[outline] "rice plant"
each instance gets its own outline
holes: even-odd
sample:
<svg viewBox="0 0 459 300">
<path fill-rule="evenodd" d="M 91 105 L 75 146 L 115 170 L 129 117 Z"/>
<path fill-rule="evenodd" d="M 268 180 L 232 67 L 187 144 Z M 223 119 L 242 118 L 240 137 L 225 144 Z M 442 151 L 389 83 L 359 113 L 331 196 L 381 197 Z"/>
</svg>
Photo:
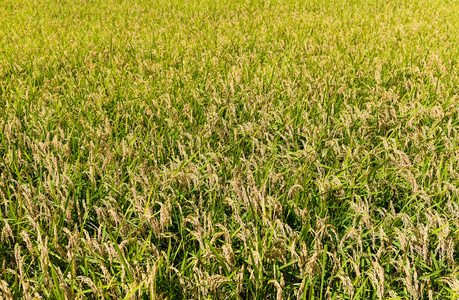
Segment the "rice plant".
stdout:
<svg viewBox="0 0 459 300">
<path fill-rule="evenodd" d="M 2 0 L 0 10 L 0 299 L 451 299 L 459 299 L 459 56 L 458 1 L 304 0 L 199 0 L 73 0 Z"/>
</svg>

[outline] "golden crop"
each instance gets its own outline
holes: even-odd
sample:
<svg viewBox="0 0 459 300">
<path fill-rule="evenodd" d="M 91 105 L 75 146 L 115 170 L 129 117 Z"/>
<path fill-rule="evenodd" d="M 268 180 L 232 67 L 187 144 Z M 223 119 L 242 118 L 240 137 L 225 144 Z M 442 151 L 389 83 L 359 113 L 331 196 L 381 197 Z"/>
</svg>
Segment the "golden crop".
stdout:
<svg viewBox="0 0 459 300">
<path fill-rule="evenodd" d="M 5 0 L 0 5 L 0 299 L 456 299 L 459 295 L 459 187 L 458 6 L 457 1 L 297 0 L 180 1 L 146 0 L 43 1 Z"/>
</svg>

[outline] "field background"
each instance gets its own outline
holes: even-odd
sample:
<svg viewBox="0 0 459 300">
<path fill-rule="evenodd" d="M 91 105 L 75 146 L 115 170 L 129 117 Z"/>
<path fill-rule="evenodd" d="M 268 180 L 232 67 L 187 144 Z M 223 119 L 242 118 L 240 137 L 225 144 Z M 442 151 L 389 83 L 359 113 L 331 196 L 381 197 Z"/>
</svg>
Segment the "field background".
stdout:
<svg viewBox="0 0 459 300">
<path fill-rule="evenodd" d="M 123 299 L 459 299 L 459 285 L 459 168 L 458 1 L 310 0 L 165 1 L 1 0 L 0 13 L 0 299 Z"/>
</svg>

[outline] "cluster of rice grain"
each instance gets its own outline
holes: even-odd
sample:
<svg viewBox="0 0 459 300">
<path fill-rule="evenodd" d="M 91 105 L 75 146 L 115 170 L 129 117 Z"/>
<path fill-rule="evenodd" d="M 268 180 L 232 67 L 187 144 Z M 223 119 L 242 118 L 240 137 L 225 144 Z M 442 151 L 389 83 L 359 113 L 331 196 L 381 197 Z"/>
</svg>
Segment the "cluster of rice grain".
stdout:
<svg viewBox="0 0 459 300">
<path fill-rule="evenodd" d="M 456 28 L 458 3 L 451 1 L 330 1 L 142 1 L 35 1 L 5 0 L 0 7 L 0 115 L 0 299 L 115 299 L 119 298 L 148 299 L 451 299 L 459 296 L 459 203 L 458 199 L 459 171 L 458 32 Z"/>
</svg>

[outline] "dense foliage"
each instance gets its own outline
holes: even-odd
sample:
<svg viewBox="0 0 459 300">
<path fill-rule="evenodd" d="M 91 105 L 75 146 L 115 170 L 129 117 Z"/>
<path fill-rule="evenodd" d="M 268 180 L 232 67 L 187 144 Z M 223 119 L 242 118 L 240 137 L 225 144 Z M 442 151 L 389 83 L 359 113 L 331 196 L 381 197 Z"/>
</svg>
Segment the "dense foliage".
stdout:
<svg viewBox="0 0 459 300">
<path fill-rule="evenodd" d="M 71 0 L 4 0 L 0 1 L 0 299 L 94 299 L 98 298 L 179 299 L 451 299 L 459 297 L 459 128 L 458 1 L 307 0 L 238 1 Z"/>
</svg>

